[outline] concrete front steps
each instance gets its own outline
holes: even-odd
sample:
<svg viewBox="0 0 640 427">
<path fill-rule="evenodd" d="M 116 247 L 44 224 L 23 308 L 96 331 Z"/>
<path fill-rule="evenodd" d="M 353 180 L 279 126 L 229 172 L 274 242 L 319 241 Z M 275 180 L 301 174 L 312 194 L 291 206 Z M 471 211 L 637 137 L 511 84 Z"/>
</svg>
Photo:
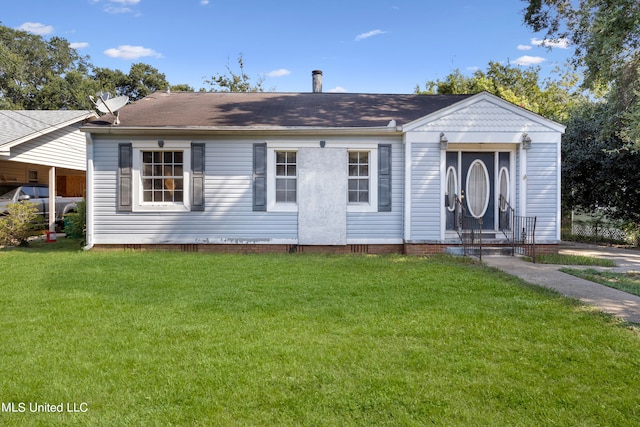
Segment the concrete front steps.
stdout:
<svg viewBox="0 0 640 427">
<path fill-rule="evenodd" d="M 482 256 L 501 255 L 506 256 L 510 256 L 513 254 L 513 250 L 510 245 L 506 246 L 486 246 L 485 247 L 483 243 L 482 252 Z M 445 253 L 452 255 L 459 256 L 464 256 L 464 247 L 461 245 L 457 246 L 450 246 L 445 249 Z M 480 257 L 480 247 L 475 246 L 467 248 L 467 255 L 471 256 Z"/>
<path fill-rule="evenodd" d="M 504 236 L 501 232 L 495 231 L 482 231 L 482 256 L 495 255 L 500 255 L 511 256 L 513 248 L 511 244 Z M 447 235 L 447 240 L 453 244 L 445 249 L 445 253 L 458 256 L 464 256 L 464 248 L 456 232 L 455 236 L 452 234 Z M 479 257 L 480 253 L 480 248 L 477 246 L 478 242 L 476 239 L 474 245 L 470 245 L 467 249 L 467 255 Z"/>
</svg>

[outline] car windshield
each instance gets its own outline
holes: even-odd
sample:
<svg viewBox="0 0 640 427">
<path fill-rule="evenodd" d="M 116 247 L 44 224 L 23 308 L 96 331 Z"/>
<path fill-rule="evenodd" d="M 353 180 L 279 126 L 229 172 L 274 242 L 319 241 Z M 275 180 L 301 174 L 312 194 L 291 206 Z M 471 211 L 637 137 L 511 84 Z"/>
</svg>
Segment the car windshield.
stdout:
<svg viewBox="0 0 640 427">
<path fill-rule="evenodd" d="M 3 194 L 5 195 L 0 196 L 0 200 L 11 200 L 14 196 L 17 190 L 18 192 L 19 188 L 15 188 L 17 189 L 11 190 L 10 192 Z"/>
</svg>

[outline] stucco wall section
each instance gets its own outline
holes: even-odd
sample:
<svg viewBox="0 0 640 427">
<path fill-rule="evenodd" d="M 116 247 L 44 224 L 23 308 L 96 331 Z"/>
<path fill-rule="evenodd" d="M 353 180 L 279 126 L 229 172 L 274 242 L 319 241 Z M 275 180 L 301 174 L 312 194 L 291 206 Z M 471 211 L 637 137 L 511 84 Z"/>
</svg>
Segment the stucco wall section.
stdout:
<svg viewBox="0 0 640 427">
<path fill-rule="evenodd" d="M 298 234 L 299 244 L 332 245 L 345 245 L 347 240 L 346 209 L 347 181 L 347 150 L 340 148 L 301 148 L 298 153 L 298 223 L 299 227 Z"/>
</svg>

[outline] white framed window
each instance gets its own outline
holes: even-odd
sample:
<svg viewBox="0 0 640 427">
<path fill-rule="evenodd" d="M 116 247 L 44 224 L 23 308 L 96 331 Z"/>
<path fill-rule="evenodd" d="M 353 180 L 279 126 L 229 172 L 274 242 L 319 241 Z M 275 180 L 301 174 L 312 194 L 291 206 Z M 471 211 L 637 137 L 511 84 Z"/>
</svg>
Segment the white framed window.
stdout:
<svg viewBox="0 0 640 427">
<path fill-rule="evenodd" d="M 297 151 L 275 151 L 275 203 L 297 203 Z"/>
<path fill-rule="evenodd" d="M 190 210 L 191 172 L 191 141 L 163 141 L 162 146 L 156 141 L 140 141 L 132 143 L 132 211 L 183 211 Z"/>
<path fill-rule="evenodd" d="M 183 151 L 159 151 L 145 150 L 141 152 L 142 156 L 142 169 L 141 173 L 142 191 L 143 195 L 142 199 L 143 203 L 163 203 L 167 202 L 176 203 L 182 203 L 184 200 L 184 172 Z"/>
<path fill-rule="evenodd" d="M 348 151 L 348 202 L 351 204 L 369 204 L 370 196 L 370 151 Z"/>
<path fill-rule="evenodd" d="M 378 208 L 378 152 L 377 148 L 364 149 L 352 149 L 348 150 L 348 161 L 347 210 L 351 212 L 376 212 Z"/>
<path fill-rule="evenodd" d="M 268 211 L 277 211 L 290 212 L 297 211 L 298 207 L 298 147 L 288 143 L 282 143 L 282 145 L 277 144 L 267 145 L 266 158 L 266 165 L 267 187 L 266 194 Z"/>
</svg>

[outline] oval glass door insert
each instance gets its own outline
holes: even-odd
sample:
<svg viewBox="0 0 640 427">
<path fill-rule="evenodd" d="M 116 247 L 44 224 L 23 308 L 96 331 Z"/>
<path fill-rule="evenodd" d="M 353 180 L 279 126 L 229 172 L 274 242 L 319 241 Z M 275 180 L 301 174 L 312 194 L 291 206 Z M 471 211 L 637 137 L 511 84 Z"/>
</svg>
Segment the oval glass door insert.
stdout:
<svg viewBox="0 0 640 427">
<path fill-rule="evenodd" d="M 509 183 L 508 172 L 507 168 L 503 167 L 500 172 L 499 178 L 500 198 L 499 202 L 500 204 L 500 209 L 503 213 L 507 209 L 507 205 L 509 202 Z"/>
<path fill-rule="evenodd" d="M 447 209 L 450 211 L 454 211 L 456 207 L 455 204 L 456 204 L 457 186 L 457 178 L 455 169 L 453 167 L 449 167 L 447 171 L 447 175 L 446 179 L 447 185 Z"/>
<path fill-rule="evenodd" d="M 484 163 L 480 160 L 474 160 L 470 166 L 467 176 L 466 184 L 467 194 L 466 194 L 469 213 L 475 218 L 482 218 L 486 212 L 489 202 L 490 185 L 488 172 Z"/>
</svg>

